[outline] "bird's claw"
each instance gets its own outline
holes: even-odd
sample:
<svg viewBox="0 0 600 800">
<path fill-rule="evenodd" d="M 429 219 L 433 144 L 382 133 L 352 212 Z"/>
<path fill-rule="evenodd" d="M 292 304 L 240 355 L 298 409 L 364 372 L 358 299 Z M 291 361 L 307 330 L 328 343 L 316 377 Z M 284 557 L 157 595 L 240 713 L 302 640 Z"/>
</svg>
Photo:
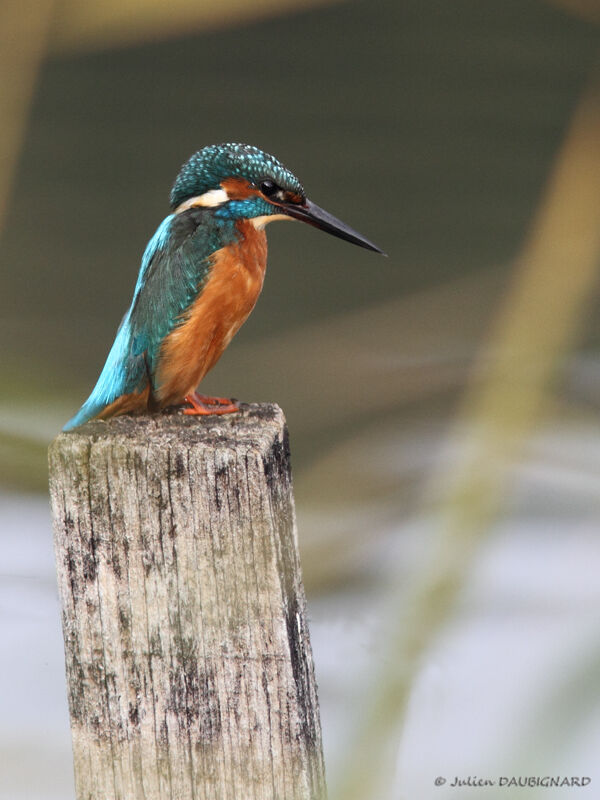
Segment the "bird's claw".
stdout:
<svg viewBox="0 0 600 800">
<path fill-rule="evenodd" d="M 201 395 L 195 392 L 185 397 L 185 401 L 190 404 L 191 408 L 187 408 L 183 410 L 183 414 L 192 416 L 197 415 L 201 416 L 210 415 L 223 415 L 239 411 L 239 404 L 235 401 L 231 399 Z"/>
</svg>

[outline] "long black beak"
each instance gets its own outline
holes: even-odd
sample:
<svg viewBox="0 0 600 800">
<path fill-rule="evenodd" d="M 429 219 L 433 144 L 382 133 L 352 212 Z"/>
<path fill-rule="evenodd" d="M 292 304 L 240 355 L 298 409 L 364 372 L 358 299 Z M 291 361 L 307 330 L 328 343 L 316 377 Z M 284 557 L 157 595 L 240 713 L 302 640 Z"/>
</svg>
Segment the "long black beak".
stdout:
<svg viewBox="0 0 600 800">
<path fill-rule="evenodd" d="M 302 205 L 291 203 L 283 203 L 279 206 L 283 212 L 291 217 L 305 222 L 328 233 L 364 248 L 381 254 L 386 255 L 382 250 L 360 234 L 309 200 L 305 200 Z"/>
</svg>

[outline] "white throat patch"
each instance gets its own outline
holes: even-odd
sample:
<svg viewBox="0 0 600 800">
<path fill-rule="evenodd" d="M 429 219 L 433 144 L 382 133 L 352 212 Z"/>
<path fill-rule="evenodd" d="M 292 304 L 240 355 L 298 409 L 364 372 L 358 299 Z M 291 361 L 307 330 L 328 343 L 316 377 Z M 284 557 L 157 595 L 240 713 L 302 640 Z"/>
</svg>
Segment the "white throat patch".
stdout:
<svg viewBox="0 0 600 800">
<path fill-rule="evenodd" d="M 266 215 L 254 217 L 250 221 L 255 228 L 259 230 L 263 229 L 265 225 L 271 222 L 277 220 L 286 221 L 293 221 L 293 218 L 285 214 L 275 214 L 271 215 Z"/>
<path fill-rule="evenodd" d="M 193 197 L 188 199 L 179 205 L 175 211 L 176 214 L 181 213 L 193 207 L 214 207 L 222 205 L 230 199 L 225 189 L 220 189 L 213 189 L 199 196 Z"/>
</svg>

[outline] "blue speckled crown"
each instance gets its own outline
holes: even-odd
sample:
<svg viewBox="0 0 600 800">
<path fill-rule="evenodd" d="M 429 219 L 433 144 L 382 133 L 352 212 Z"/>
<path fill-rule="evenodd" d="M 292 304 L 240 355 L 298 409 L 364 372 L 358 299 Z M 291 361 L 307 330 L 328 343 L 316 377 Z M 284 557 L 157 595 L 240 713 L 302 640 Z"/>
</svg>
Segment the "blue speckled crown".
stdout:
<svg viewBox="0 0 600 800">
<path fill-rule="evenodd" d="M 305 195 L 304 189 L 297 178 L 274 157 L 253 146 L 239 143 L 227 143 L 216 145 L 210 145 L 195 153 L 182 167 L 175 181 L 170 197 L 171 207 L 175 209 L 188 198 L 201 195 L 210 190 L 219 188 L 220 182 L 226 178 L 232 177 L 245 179 L 251 183 L 257 183 L 265 179 L 271 179 L 282 188 L 297 194 Z"/>
</svg>

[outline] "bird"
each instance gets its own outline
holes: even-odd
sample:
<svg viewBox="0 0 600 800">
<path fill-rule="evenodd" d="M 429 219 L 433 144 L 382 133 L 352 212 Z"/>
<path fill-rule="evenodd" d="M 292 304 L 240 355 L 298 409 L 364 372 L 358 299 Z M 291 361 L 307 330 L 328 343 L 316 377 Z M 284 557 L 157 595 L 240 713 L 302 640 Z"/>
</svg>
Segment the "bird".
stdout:
<svg viewBox="0 0 600 800">
<path fill-rule="evenodd" d="M 299 220 L 368 250 L 386 255 L 377 246 L 308 199 L 302 183 L 275 157 L 250 144 L 228 143 L 206 146 L 191 156 L 179 171 L 170 194 L 170 211 L 145 247 L 130 306 L 124 316 L 95 387 L 77 413 L 65 425 L 63 431 L 70 431 L 93 419 L 104 419 L 127 413 L 152 413 L 170 406 L 187 404 L 183 414 L 203 416 L 237 413 L 240 404 L 228 398 L 204 396 L 195 391 L 207 372 L 214 366 L 255 305 L 263 285 L 267 261 L 266 224 L 275 220 Z"/>
</svg>

